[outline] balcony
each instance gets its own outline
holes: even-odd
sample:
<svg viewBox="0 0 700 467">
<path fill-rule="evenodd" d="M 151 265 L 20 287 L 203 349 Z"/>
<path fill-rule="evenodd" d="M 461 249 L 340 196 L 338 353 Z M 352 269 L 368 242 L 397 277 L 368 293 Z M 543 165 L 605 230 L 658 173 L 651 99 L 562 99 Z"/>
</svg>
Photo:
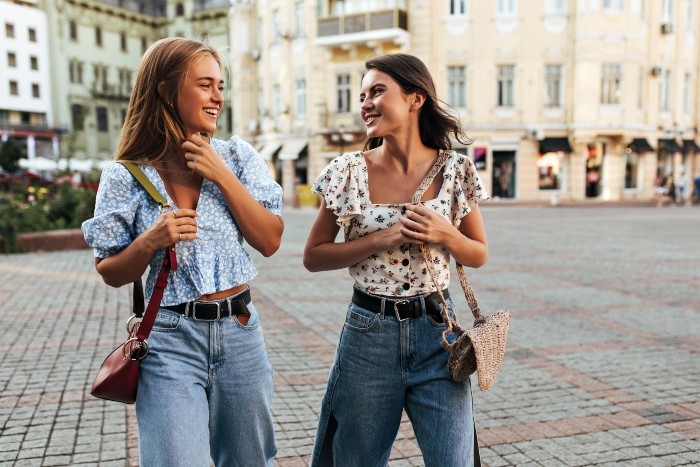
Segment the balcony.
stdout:
<svg viewBox="0 0 700 467">
<path fill-rule="evenodd" d="M 195 0 L 194 5 L 194 11 L 197 12 L 215 9 L 228 8 L 231 6 L 229 0 Z"/>
<path fill-rule="evenodd" d="M 379 42 L 389 41 L 399 44 L 406 44 L 410 37 L 408 30 L 408 16 L 405 9 L 393 8 L 392 9 L 378 10 L 318 18 L 318 28 L 317 37 L 314 41 L 315 45 L 325 47 L 343 46 L 364 43 L 369 44 Z"/>
</svg>

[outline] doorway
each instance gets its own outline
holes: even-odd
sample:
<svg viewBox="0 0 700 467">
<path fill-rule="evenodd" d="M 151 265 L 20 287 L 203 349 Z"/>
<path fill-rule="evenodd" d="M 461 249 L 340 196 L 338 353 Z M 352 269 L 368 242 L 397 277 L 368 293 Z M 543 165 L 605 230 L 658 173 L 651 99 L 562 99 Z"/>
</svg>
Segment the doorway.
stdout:
<svg viewBox="0 0 700 467">
<path fill-rule="evenodd" d="M 495 198 L 515 198 L 516 188 L 515 181 L 516 159 L 516 151 L 493 151 L 492 190 L 492 196 Z"/>
<path fill-rule="evenodd" d="M 601 181 L 603 178 L 604 156 L 605 158 L 606 146 L 604 142 L 596 142 L 587 144 L 586 178 L 586 198 L 595 198 L 600 196 L 601 192 Z"/>
</svg>

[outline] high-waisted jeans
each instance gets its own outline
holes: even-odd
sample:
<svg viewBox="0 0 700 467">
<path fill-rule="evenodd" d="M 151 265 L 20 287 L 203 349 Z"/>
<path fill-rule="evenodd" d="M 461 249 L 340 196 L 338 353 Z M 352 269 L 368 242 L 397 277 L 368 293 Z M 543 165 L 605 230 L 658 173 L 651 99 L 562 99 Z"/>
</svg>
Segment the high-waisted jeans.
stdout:
<svg viewBox="0 0 700 467">
<path fill-rule="evenodd" d="M 248 324 L 244 326 L 234 316 L 215 321 L 196 321 L 165 309 L 160 309 L 152 332 L 149 337 L 150 352 L 141 363 L 136 407 L 139 435 L 140 462 L 143 467 L 210 467 L 210 457 L 218 467 L 253 467 L 272 466 L 276 448 L 273 424 L 270 410 L 273 394 L 273 372 L 264 344 L 257 311 L 251 302 L 248 306 L 251 313 Z"/>
<path fill-rule="evenodd" d="M 440 345 L 441 337 L 446 325 L 425 314 L 425 304 L 422 298 L 416 298 L 421 300 L 423 312 L 421 317 L 399 322 L 387 303 L 380 315 L 350 303 L 339 340 L 334 363 L 330 372 L 327 389 L 322 402 L 321 414 L 311 462 L 311 467 L 379 467 L 387 465 L 404 408 L 410 419 L 427 467 L 464 467 L 473 465 L 474 424 L 470 380 L 455 382 L 446 369 L 449 354 Z M 450 342 L 456 337 L 450 334 Z"/>
</svg>

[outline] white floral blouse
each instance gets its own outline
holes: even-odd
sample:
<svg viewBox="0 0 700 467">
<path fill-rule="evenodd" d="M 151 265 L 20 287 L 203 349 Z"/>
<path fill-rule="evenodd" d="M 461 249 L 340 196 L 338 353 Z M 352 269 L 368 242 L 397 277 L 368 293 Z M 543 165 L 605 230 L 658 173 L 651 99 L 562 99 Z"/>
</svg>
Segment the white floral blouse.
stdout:
<svg viewBox="0 0 700 467">
<path fill-rule="evenodd" d="M 338 217 L 337 224 L 345 227 L 345 242 L 393 226 L 405 212 L 405 204 L 373 204 L 370 200 L 366 162 L 362 152 L 342 154 L 331 162 L 313 184 L 313 191 L 323 196 L 327 205 Z M 369 293 L 386 296 L 411 296 L 433 292 L 437 290 L 432 282 L 417 244 L 404 244 L 396 250 L 378 252 L 350 267 L 349 272 L 354 279 L 357 287 Z M 479 201 L 489 199 L 484 186 L 472 162 L 465 156 L 452 151 L 443 170 L 443 183 L 437 198 L 421 202 L 425 206 L 432 209 L 451 221 L 458 229 L 462 220 Z M 430 248 L 439 284 L 442 290 L 448 287 L 450 278 L 449 257 L 447 249 L 439 244 L 431 244 Z"/>
</svg>

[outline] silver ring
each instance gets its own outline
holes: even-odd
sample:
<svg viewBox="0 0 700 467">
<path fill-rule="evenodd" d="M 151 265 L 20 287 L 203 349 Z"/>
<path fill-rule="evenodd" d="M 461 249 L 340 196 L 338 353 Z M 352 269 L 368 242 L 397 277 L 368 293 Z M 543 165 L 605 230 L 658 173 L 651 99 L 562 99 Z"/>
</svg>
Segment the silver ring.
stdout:
<svg viewBox="0 0 700 467">
<path fill-rule="evenodd" d="M 182 241 L 182 233 L 179 233 L 179 241 Z"/>
</svg>

